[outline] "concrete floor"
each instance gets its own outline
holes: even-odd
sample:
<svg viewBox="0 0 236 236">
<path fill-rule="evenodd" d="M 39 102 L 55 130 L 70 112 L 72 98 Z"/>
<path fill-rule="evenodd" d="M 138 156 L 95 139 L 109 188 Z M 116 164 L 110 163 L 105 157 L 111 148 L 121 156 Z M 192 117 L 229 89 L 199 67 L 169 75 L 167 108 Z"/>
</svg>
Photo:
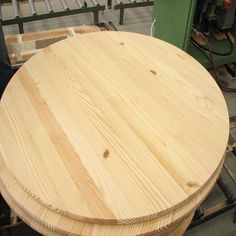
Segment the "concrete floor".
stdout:
<svg viewBox="0 0 236 236">
<path fill-rule="evenodd" d="M 146 7 L 144 8 L 126 9 L 125 12 L 124 25 L 119 25 L 119 11 L 115 11 L 111 9 L 106 9 L 100 16 L 100 22 L 112 21 L 118 30 L 136 32 L 148 35 L 150 34 L 150 29 L 152 21 L 152 7 Z M 236 224 L 233 224 L 233 217 L 234 211 L 232 210 L 186 232 L 184 236 L 236 236 Z M 38 21 L 25 24 L 25 32 L 31 32 L 63 27 L 67 27 L 84 24 L 93 24 L 93 18 L 92 13 L 87 13 L 74 16 L 62 17 L 54 19 Z M 216 185 L 213 190 L 202 206 L 209 207 L 226 199 L 220 189 Z M 230 116 L 236 116 L 236 94 L 226 93 L 228 94 L 224 94 L 228 107 Z M 234 86 L 235 86 L 236 80 L 228 77 L 228 73 L 224 73 L 224 69 L 220 68 L 219 70 L 219 74 L 222 80 L 226 80 Z M 5 34 L 15 34 L 19 32 L 17 26 L 8 26 L 4 28 Z M 7 18 L 11 17 L 12 12 L 11 12 L 9 7 L 5 7 L 3 13 L 3 17 Z M 21 4 L 21 9 L 24 14 L 29 14 L 29 10 L 25 4 Z M 37 3 L 37 9 L 40 13 L 44 11 L 44 5 L 41 3 Z M 60 5 L 58 0 L 52 0 L 53 6 L 59 9 Z M 106 1 L 100 0 L 99 2 L 106 5 Z M 68 0 L 67 2 L 73 2 Z M 234 130 L 235 135 L 236 137 L 236 133 Z M 71 6 L 73 9 L 73 4 Z"/>
</svg>

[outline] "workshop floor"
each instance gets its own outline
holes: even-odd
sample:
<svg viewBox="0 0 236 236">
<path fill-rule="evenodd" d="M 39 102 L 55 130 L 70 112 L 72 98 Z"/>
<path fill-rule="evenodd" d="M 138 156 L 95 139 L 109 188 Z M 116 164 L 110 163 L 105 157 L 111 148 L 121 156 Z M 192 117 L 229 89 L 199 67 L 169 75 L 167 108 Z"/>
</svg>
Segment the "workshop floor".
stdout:
<svg viewBox="0 0 236 236">
<path fill-rule="evenodd" d="M 152 7 L 147 7 L 143 8 L 127 9 L 125 11 L 124 25 L 119 25 L 119 11 L 115 11 L 111 9 L 106 9 L 103 14 L 100 15 L 100 22 L 112 21 L 118 30 L 135 32 L 149 35 L 152 21 Z M 235 209 L 222 214 L 215 218 L 197 226 L 192 229 L 187 231 L 184 236 L 236 236 L 236 224 L 233 224 L 233 218 L 235 213 Z M 51 29 L 56 28 L 67 27 L 85 24 L 93 24 L 93 17 L 91 13 L 84 14 L 73 16 L 62 17 L 54 19 L 38 21 L 25 24 L 25 32 L 31 32 Z M 225 200 L 225 198 L 220 188 L 216 185 L 207 199 L 204 203 L 206 207 L 210 207 L 211 205 Z M 227 93 L 228 94 L 224 94 L 228 107 L 230 116 L 236 116 L 236 95 Z M 18 33 L 18 28 L 15 26 L 4 27 L 5 34 L 14 34 Z M 220 69 L 220 75 L 221 79 L 229 81 L 228 74 Z M 8 16 L 12 14 L 9 8 L 6 8 L 3 13 L 3 16 Z M 44 6 L 37 2 L 37 9 L 42 12 Z M 28 14 L 28 9 L 23 4 L 21 10 L 26 14 Z M 59 0 L 52 0 L 53 4 L 59 8 Z M 235 86 L 236 79 L 230 78 L 230 82 Z M 107 1 L 101 0 L 99 2 L 106 5 Z M 236 138 L 236 132 L 234 131 L 232 135 Z M 232 188 L 236 188 L 236 186 L 232 186 Z"/>
</svg>

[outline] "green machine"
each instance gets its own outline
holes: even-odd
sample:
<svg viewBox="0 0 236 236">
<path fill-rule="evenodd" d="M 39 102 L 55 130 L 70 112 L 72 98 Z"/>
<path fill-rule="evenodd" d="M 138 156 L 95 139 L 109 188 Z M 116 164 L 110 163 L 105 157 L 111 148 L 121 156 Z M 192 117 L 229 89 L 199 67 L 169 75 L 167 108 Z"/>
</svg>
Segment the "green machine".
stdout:
<svg viewBox="0 0 236 236">
<path fill-rule="evenodd" d="M 154 36 L 171 43 L 186 51 L 200 62 L 204 66 L 207 68 L 212 68 L 212 62 L 209 58 L 209 54 L 211 53 L 211 57 L 214 62 L 215 66 L 236 62 L 236 49 L 234 40 L 236 36 L 236 22 L 235 18 L 236 6 L 236 0 L 175 0 L 177 1 L 169 0 L 154 0 L 154 9 L 155 29 Z M 195 40 L 199 35 L 206 41 L 200 41 Z"/>
</svg>

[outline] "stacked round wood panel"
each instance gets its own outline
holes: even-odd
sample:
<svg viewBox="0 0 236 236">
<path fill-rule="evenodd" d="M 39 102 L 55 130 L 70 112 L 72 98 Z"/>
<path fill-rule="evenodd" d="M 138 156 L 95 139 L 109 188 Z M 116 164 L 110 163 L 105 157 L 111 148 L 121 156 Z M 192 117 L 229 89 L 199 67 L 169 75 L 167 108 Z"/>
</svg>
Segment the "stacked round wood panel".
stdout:
<svg viewBox="0 0 236 236">
<path fill-rule="evenodd" d="M 1 193 L 14 211 L 28 224 L 38 231 L 47 235 L 182 235 L 190 222 L 195 210 L 208 194 L 216 181 L 223 163 L 229 128 L 227 108 L 222 94 L 211 76 L 202 66 L 186 53 L 167 43 L 147 36 L 124 32 L 96 32 L 73 37 L 57 43 L 43 50 L 24 64 L 11 80 L 1 100 L 0 115 L 0 151 L 1 156 L 0 169 L 0 179 Z"/>
</svg>

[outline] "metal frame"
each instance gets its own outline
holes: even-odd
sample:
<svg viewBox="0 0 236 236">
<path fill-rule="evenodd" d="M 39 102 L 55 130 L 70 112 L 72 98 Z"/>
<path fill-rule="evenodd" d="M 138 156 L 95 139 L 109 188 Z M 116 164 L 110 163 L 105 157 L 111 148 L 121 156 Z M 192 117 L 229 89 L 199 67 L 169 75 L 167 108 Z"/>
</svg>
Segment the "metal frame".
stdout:
<svg viewBox="0 0 236 236">
<path fill-rule="evenodd" d="M 107 5 L 110 10 L 112 7 L 112 0 L 107 0 Z"/>
<path fill-rule="evenodd" d="M 148 0 L 140 2 L 138 2 L 134 0 L 129 0 L 129 3 L 124 3 L 118 0 L 116 0 L 117 3 L 118 4 L 114 5 L 114 10 L 120 10 L 119 24 L 122 25 L 123 25 L 124 21 L 124 10 L 128 8 L 135 8 L 140 7 L 153 6 L 154 3 L 153 0 Z M 110 8 L 112 4 L 112 0 L 108 0 L 108 5 Z"/>
<path fill-rule="evenodd" d="M 65 10 L 56 12 L 54 12 L 49 1 L 48 0 L 44 0 L 45 3 L 49 12 L 47 13 L 41 14 L 37 14 L 36 10 L 35 9 L 33 0 L 29 1 L 32 16 L 20 16 L 20 14 L 18 6 L 18 1 L 14 0 L 12 2 L 15 18 L 6 20 L 2 19 L 2 26 L 18 24 L 19 31 L 20 33 L 24 33 L 24 23 L 29 22 L 46 19 L 59 17 L 78 14 L 91 12 L 94 16 L 94 23 L 96 26 L 99 22 L 99 12 L 105 10 L 105 5 L 101 5 L 99 4 L 95 1 L 93 1 L 93 6 L 88 6 L 86 2 L 83 6 L 79 5 L 80 1 L 77 1 L 80 8 L 76 9 L 70 9 L 65 1 L 66 0 L 61 0 L 61 4 L 62 4 Z M 1 4 L 0 6 L 0 12 L 1 10 Z"/>
<path fill-rule="evenodd" d="M 187 230 L 189 230 L 212 219 L 222 214 L 235 208 L 236 208 L 236 202 L 230 203 L 229 204 L 226 200 L 225 202 L 220 203 L 208 209 L 204 210 L 201 208 L 197 209 L 194 219 L 193 220 L 189 226 Z M 197 217 L 196 213 L 197 213 L 201 214 L 198 216 Z M 232 220 L 235 224 L 235 219 L 233 219 Z"/>
</svg>

